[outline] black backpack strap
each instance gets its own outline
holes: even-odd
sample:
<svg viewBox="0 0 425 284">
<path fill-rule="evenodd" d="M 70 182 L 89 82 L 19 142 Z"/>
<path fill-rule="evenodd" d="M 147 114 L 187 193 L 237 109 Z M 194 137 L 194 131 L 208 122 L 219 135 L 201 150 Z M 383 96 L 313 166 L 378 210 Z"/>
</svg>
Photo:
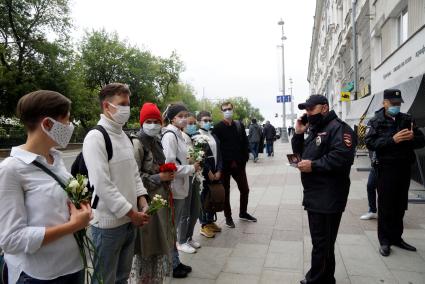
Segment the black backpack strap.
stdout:
<svg viewBox="0 0 425 284">
<path fill-rule="evenodd" d="M 95 129 L 99 131 L 103 134 L 105 142 L 107 154 L 108 156 L 108 161 L 111 160 L 112 156 L 113 156 L 113 152 L 112 143 L 108 133 L 107 132 L 104 127 L 100 125 L 97 125 L 92 128 Z"/>
<path fill-rule="evenodd" d="M 177 144 L 178 142 L 178 138 L 176 134 L 172 131 L 170 130 L 165 131 L 162 135 L 161 140 L 162 142 L 162 140 L 165 135 L 165 134 L 170 133 L 171 133 L 175 136 Z M 181 165 L 182 165 L 181 161 L 176 157 L 176 161 Z"/>
<path fill-rule="evenodd" d="M 66 190 L 66 186 L 52 171 L 45 166 L 39 162 L 35 160 L 32 163 L 43 171 L 57 181 L 60 186 L 65 190 Z"/>
</svg>

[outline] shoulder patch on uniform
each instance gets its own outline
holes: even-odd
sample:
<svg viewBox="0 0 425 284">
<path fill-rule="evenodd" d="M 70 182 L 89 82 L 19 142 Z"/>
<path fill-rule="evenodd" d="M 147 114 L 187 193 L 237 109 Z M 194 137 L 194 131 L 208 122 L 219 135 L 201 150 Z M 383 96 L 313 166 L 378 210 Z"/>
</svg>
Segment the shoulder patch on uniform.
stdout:
<svg viewBox="0 0 425 284">
<path fill-rule="evenodd" d="M 352 135 L 349 133 L 344 133 L 343 135 L 343 139 L 346 146 L 350 148 L 352 145 Z"/>
</svg>

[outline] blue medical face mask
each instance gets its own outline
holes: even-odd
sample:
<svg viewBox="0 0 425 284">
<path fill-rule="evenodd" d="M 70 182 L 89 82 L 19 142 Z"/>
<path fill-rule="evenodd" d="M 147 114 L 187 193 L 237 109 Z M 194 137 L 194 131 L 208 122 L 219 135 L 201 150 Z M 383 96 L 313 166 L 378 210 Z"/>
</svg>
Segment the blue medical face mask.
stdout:
<svg viewBox="0 0 425 284">
<path fill-rule="evenodd" d="M 210 130 L 212 125 L 211 122 L 201 122 L 201 124 L 202 128 L 206 130 L 207 131 L 209 131 Z"/>
<path fill-rule="evenodd" d="M 391 106 L 389 107 L 388 108 L 387 112 L 390 116 L 394 116 L 393 117 L 397 115 L 400 111 L 400 106 Z"/>
<path fill-rule="evenodd" d="M 197 131 L 198 130 L 196 124 L 188 124 L 186 127 L 186 133 L 190 135 L 194 135 Z"/>
</svg>

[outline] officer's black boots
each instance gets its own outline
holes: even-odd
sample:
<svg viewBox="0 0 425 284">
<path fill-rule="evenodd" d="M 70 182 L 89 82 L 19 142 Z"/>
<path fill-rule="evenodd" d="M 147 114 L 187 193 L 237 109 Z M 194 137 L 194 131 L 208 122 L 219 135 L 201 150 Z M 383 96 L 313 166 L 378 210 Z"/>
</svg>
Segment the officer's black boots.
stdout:
<svg viewBox="0 0 425 284">
<path fill-rule="evenodd" d="M 390 255 L 390 246 L 388 245 L 381 245 L 379 251 L 381 255 L 386 257 Z"/>
<path fill-rule="evenodd" d="M 410 251 L 414 251 L 418 250 L 414 247 L 408 244 L 403 240 L 401 239 L 400 243 L 396 244 L 393 244 L 396 246 L 403 249 Z"/>
</svg>

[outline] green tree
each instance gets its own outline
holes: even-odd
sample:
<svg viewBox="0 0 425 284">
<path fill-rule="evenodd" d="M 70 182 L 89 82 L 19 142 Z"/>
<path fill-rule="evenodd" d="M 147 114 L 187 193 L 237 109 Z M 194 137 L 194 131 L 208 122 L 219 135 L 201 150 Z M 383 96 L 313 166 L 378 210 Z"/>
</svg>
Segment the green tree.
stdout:
<svg viewBox="0 0 425 284">
<path fill-rule="evenodd" d="M 56 67 L 66 60 L 66 48 L 67 36 L 70 24 L 68 0 L 0 0 L 0 111 L 7 115 L 12 115 L 17 102 L 21 96 L 30 91 L 53 84 L 45 78 L 54 77 L 61 69 Z M 56 37 L 54 41 L 47 41 L 47 36 Z M 46 65 L 46 62 L 56 62 L 52 66 Z"/>
</svg>

